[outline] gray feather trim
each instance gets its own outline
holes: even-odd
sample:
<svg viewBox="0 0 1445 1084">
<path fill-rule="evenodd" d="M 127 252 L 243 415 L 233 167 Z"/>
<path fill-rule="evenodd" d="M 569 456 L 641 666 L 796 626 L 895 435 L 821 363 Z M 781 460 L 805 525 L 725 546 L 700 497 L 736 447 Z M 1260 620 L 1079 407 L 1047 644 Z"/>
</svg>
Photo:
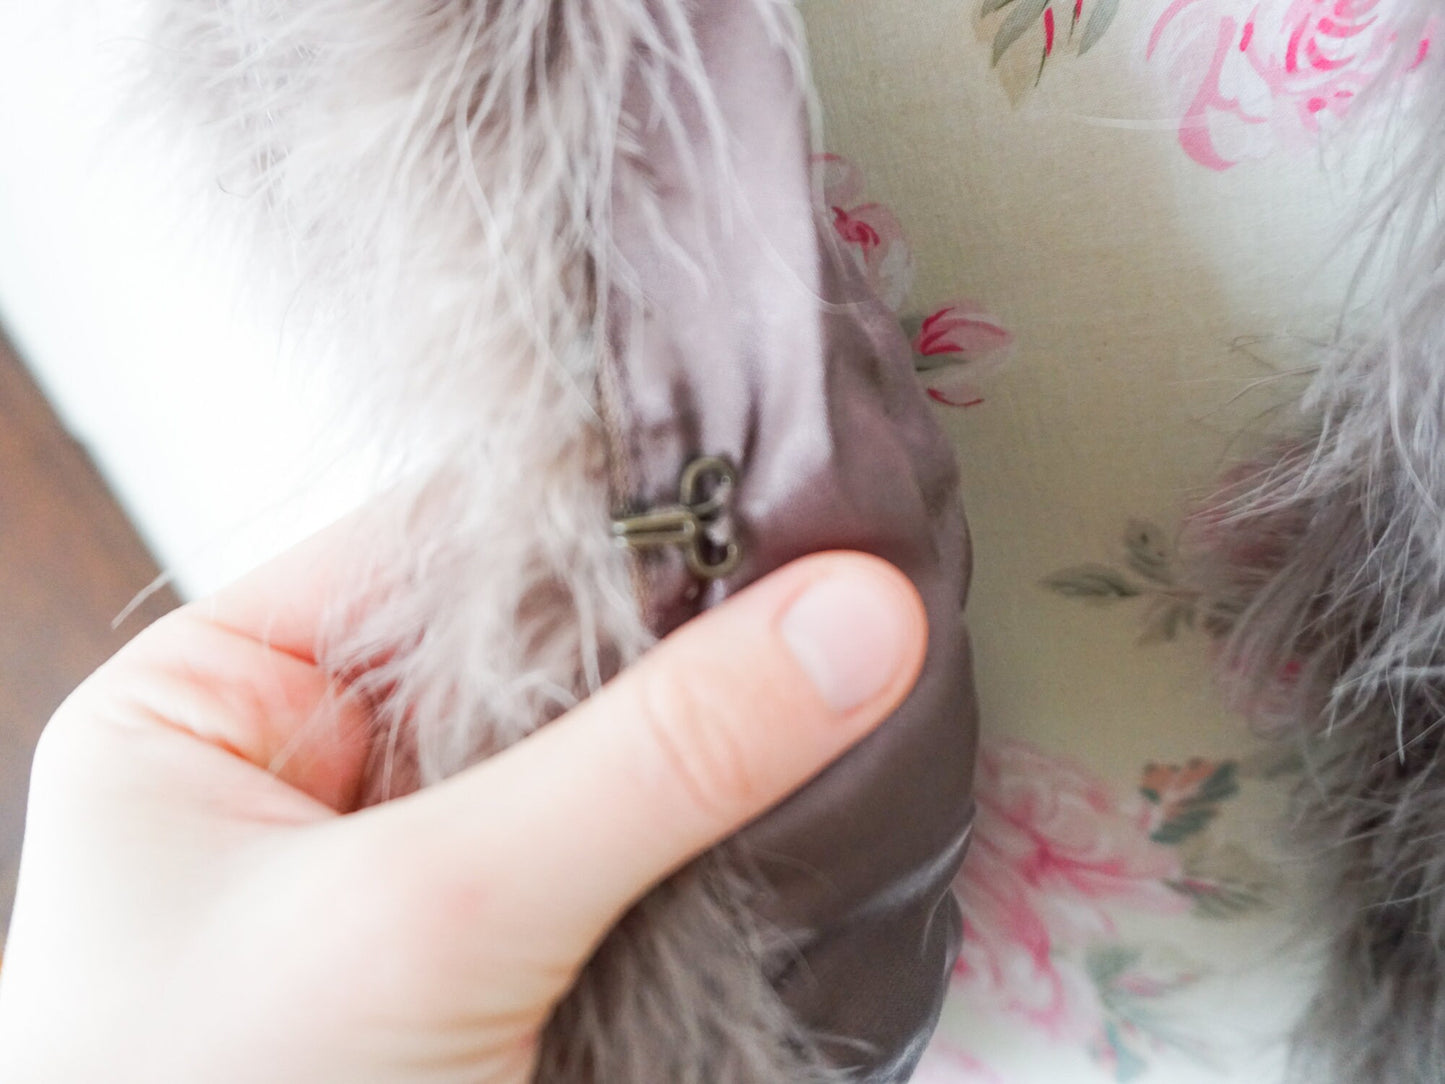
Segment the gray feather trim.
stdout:
<svg viewBox="0 0 1445 1084">
<path fill-rule="evenodd" d="M 1382 79 L 1357 118 L 1390 135 L 1378 145 L 1396 167 L 1363 210 L 1360 227 L 1373 241 L 1360 281 L 1380 279 L 1334 347 L 1326 350 L 1299 408 L 1295 433 L 1231 475 L 1222 492 L 1194 518 L 1188 534 L 1213 625 L 1223 638 L 1221 673 L 1234 700 L 1268 733 L 1299 745 L 1307 771 L 1297 794 L 1293 828 L 1314 873 L 1312 925 L 1324 955 L 1320 983 L 1295 1037 L 1294 1080 L 1340 1084 L 1436 1084 L 1445 1079 L 1445 444 L 1445 236 L 1436 203 L 1445 174 L 1445 61 L 1438 52 L 1398 82 L 1411 99 L 1389 97 Z M 1428 10 L 1401 37 L 1400 65 L 1411 65 Z"/>
<path fill-rule="evenodd" d="M 576 1081 L 591 1084 L 705 1084 L 747 1082 L 786 1084 L 839 1084 L 855 1078 L 825 1064 L 774 993 L 759 960 L 781 960 L 780 946 L 759 926 L 746 902 L 754 890 L 751 882 L 719 855 L 710 855 L 640 903 L 611 936 L 589 966 L 587 981 L 560 1007 L 549 1028 L 536 1078 L 539 1084 Z M 679 1011 L 679 1006 L 708 1006 L 707 1011 Z"/>
<path fill-rule="evenodd" d="M 682 0 L 153 0 L 157 18 L 153 56 L 167 100 L 217 155 L 220 189 L 291 263 L 295 310 L 316 314 L 320 339 L 337 343 L 372 446 L 384 447 L 401 479 L 390 502 L 360 525 L 354 594 L 340 602 L 323 657 L 373 698 L 384 725 L 371 795 L 381 798 L 445 776 L 529 733 L 585 696 L 649 645 L 624 558 L 607 541 L 609 450 L 594 388 L 606 345 L 602 300 L 626 296 L 629 285 L 610 238 L 613 193 L 647 201 L 647 173 L 629 133 L 638 122 L 679 131 L 677 100 L 706 114 L 713 99 Z M 546 1034 L 541 1075 L 549 1084 L 746 1084 L 838 1081 L 766 981 L 775 954 L 750 917 L 747 880 L 709 858 L 652 894 L 605 943 Z M 758 12 L 788 45 L 793 12 L 782 0 L 757 0 Z M 679 147 L 696 169 L 720 168 L 702 149 Z"/>
</svg>

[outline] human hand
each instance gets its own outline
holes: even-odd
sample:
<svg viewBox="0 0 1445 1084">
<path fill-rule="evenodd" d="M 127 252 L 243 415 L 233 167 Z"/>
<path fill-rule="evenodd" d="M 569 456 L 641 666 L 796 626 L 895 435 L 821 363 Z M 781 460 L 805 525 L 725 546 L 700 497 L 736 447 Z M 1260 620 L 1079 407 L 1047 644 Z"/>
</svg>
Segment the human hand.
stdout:
<svg viewBox="0 0 1445 1084">
<path fill-rule="evenodd" d="M 11 1084 L 142 1081 L 146 1084 L 530 1082 L 540 1030 L 605 932 L 650 886 L 784 797 L 884 719 L 913 685 L 925 646 L 925 615 L 911 584 L 888 564 L 856 554 L 825 554 L 793 563 L 686 626 L 577 709 L 502 754 L 418 794 L 353 813 L 371 738 L 364 705 L 338 692 L 311 655 L 336 541 L 325 533 L 209 600 L 184 607 L 148 628 L 74 692 L 48 725 L 36 757 L 17 905 L 0 986 L 0 1078 Z"/>
</svg>

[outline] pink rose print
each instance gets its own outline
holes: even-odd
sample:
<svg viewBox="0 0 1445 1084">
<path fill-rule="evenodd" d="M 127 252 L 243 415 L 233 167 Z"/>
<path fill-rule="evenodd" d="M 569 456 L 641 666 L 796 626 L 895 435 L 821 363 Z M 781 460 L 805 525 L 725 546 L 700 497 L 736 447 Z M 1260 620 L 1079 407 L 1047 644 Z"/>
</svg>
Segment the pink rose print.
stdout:
<svg viewBox="0 0 1445 1084">
<path fill-rule="evenodd" d="M 1223 805 L 1239 793 L 1240 762 L 1193 757 L 1181 763 L 1146 763 L 1136 792 L 1122 798 L 1077 765 L 1018 740 L 985 740 L 977 768 L 975 833 L 969 855 L 955 887 L 963 913 L 964 939 L 950 994 L 965 1026 L 936 1036 L 918 1070 L 919 1084 L 1000 1084 L 1009 1077 L 998 1063 L 1012 1058 L 1020 1040 L 1042 1039 L 1065 1055 L 1079 1050 L 1120 1084 L 1140 1078 L 1166 1052 L 1206 1066 L 1216 1063 L 1213 1037 L 1190 1027 L 1188 1005 L 1178 997 L 1209 978 L 1212 969 L 1165 941 L 1138 938 L 1137 918 L 1194 916 L 1218 922 L 1271 907 L 1277 884 L 1270 867 L 1237 844 L 1211 838 Z"/>
<path fill-rule="evenodd" d="M 901 225 L 891 210 L 881 203 L 865 201 L 863 174 L 853 163 L 832 154 L 814 157 L 815 189 L 823 200 L 821 210 L 877 295 L 898 314 L 911 288 L 914 271 L 913 255 Z M 946 405 L 968 407 L 984 402 L 976 382 L 1004 364 L 1014 337 L 981 307 L 972 301 L 952 301 L 923 317 L 913 314 L 899 316 L 912 341 L 916 365 L 930 397 Z"/>
<path fill-rule="evenodd" d="M 912 343 L 928 394 L 935 401 L 951 406 L 968 407 L 980 405 L 985 400 L 976 382 L 997 370 L 1007 359 L 1014 337 L 975 302 L 961 300 L 948 303 L 922 320 Z"/>
<path fill-rule="evenodd" d="M 1188 911 L 1189 901 L 1169 885 L 1183 873 L 1178 853 L 1150 837 L 1155 815 L 1144 801 L 1118 802 L 1104 785 L 1077 767 L 1020 741 L 994 741 L 981 750 L 977 780 L 975 836 L 958 887 L 965 927 L 963 948 L 955 973 L 955 992 L 973 1002 L 1021 1018 L 1056 1041 L 1089 1044 L 1104 1034 L 1107 1018 L 1098 980 L 1083 949 L 1116 934 L 1116 910 L 1172 915 Z"/>
<path fill-rule="evenodd" d="M 1343 116 L 1359 92 L 1377 79 L 1403 73 L 1396 59 L 1401 56 L 1418 66 L 1430 48 L 1428 28 L 1411 51 L 1401 54 L 1398 38 L 1410 10 L 1399 0 L 1171 0 L 1152 29 L 1145 54 L 1180 95 L 1179 143 L 1192 159 L 1219 172 L 1248 159 L 1262 157 L 1278 144 L 1317 134 L 1325 122 Z"/>
<path fill-rule="evenodd" d="M 914 270 L 913 258 L 900 223 L 891 210 L 881 203 L 864 201 L 864 181 L 861 171 L 849 161 L 836 155 L 821 155 L 814 158 L 815 188 L 822 193 L 826 213 L 838 235 L 879 297 L 896 312 L 900 309 L 912 285 Z"/>
</svg>

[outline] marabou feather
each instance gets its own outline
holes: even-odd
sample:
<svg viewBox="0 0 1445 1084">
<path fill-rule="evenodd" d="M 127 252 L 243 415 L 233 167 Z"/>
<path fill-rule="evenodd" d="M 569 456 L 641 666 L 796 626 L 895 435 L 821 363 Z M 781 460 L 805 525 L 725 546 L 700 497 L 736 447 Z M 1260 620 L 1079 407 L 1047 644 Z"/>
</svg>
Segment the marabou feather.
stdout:
<svg viewBox="0 0 1445 1084">
<path fill-rule="evenodd" d="M 153 57 L 167 98 L 216 153 L 220 185 L 291 264 L 296 302 L 337 345 L 371 440 L 398 464 L 394 494 L 358 525 L 355 590 L 340 603 L 324 649 L 326 664 L 372 698 L 381 722 L 371 801 L 437 780 L 524 736 L 571 706 L 650 645 L 624 558 L 609 542 L 611 458 L 599 377 L 609 344 L 604 319 L 632 295 L 610 233 L 615 199 L 667 239 L 662 215 L 652 212 L 639 126 L 673 133 L 692 170 L 725 170 L 724 143 L 686 0 L 157 0 Z M 776 953 L 750 915 L 748 879 L 707 857 L 647 898 L 605 943 L 545 1035 L 541 1077 L 551 1084 L 757 1084 L 844 1079 L 824 1063 L 766 981 Z M 801 57 L 790 4 L 756 0 L 760 16 Z M 701 111 L 714 138 L 702 148 L 687 145 L 679 102 Z"/>
<path fill-rule="evenodd" d="M 1417 48 L 1439 5 L 1433 0 L 1401 28 L 1399 68 L 1415 67 L 1404 79 L 1382 80 L 1358 106 L 1354 138 L 1371 129 L 1388 135 L 1370 147 L 1385 162 L 1384 179 L 1363 204 L 1357 225 L 1371 249 L 1338 340 L 1324 349 L 1288 433 L 1263 455 L 1237 470 L 1188 531 L 1214 626 L 1222 634 L 1222 673 L 1233 697 L 1271 734 L 1298 746 L 1306 771 L 1297 793 L 1292 828 L 1314 875 L 1309 934 L 1320 939 L 1322 976 L 1294 1040 L 1294 1079 L 1335 1084 L 1436 1084 L 1445 1079 L 1445 442 L 1445 228 L 1437 206 L 1445 169 L 1445 57 L 1437 47 L 1418 63 Z"/>
</svg>

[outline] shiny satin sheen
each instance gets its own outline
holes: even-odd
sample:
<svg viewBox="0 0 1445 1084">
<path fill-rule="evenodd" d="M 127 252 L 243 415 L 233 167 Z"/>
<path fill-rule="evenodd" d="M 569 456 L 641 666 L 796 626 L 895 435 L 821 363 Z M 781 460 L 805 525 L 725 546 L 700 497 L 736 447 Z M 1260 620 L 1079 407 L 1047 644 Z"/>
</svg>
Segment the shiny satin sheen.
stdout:
<svg viewBox="0 0 1445 1084">
<path fill-rule="evenodd" d="M 816 217 L 811 183 L 809 123 L 798 76 L 750 0 L 705 0 L 693 14 L 726 128 L 725 169 L 718 167 L 703 116 L 691 115 L 687 136 L 702 170 L 689 173 L 672 133 L 634 116 L 654 198 L 660 198 L 668 244 L 658 243 L 659 222 L 631 215 L 638 202 L 619 188 L 615 202 L 623 260 L 633 277 L 630 300 L 616 304 L 610 396 L 620 503 L 630 511 L 677 501 L 679 474 L 698 455 L 724 455 L 739 471 L 733 526 L 745 552 L 740 568 L 724 580 L 701 584 L 674 549 L 639 555 L 639 584 L 650 621 L 661 634 L 768 572 L 805 553 L 841 548 L 871 551 L 910 575 L 926 602 L 932 631 L 924 672 L 913 694 L 880 730 L 782 806 L 749 826 L 730 845 L 767 884 L 758 906 L 795 946 L 772 979 L 790 1008 L 822 1041 L 829 1057 L 874 1082 L 907 1080 L 936 1021 L 957 951 L 961 922 L 950 888 L 968 842 L 977 715 L 968 640 L 961 616 L 971 564 L 953 454 L 913 373 L 911 350 L 897 323 Z"/>
</svg>

